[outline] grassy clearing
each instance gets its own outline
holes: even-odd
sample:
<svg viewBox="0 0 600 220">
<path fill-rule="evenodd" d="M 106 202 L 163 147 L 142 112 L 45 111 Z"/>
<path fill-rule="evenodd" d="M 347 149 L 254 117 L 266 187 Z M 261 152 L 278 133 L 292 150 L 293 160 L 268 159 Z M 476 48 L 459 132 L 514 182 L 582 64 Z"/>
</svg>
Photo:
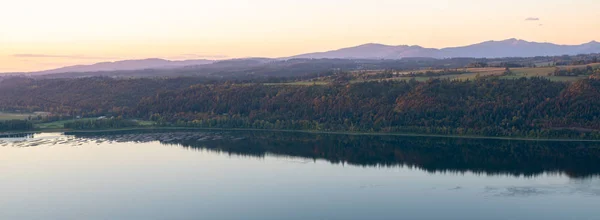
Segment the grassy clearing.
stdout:
<svg viewBox="0 0 600 220">
<path fill-rule="evenodd" d="M 504 72 L 504 68 L 501 71 L 497 68 L 491 68 L 487 69 L 483 68 L 478 68 L 478 72 L 474 72 L 471 70 L 469 70 L 469 73 L 437 76 L 429 77 L 431 76 L 415 76 L 417 77 L 402 76 L 384 79 L 375 79 L 370 81 L 391 80 L 396 80 L 401 81 L 405 80 L 407 81 L 413 79 L 420 82 L 423 82 L 433 78 L 434 79 L 439 79 L 462 80 L 473 80 L 479 77 L 484 77 L 489 76 L 500 75 Z M 358 81 L 353 81 L 353 83 L 358 83 L 364 81 L 356 80 Z"/>
<path fill-rule="evenodd" d="M 88 119 L 75 119 L 71 120 L 65 120 L 52 122 L 46 123 L 40 123 L 35 125 L 35 128 L 38 129 L 63 129 L 65 123 L 78 121 L 85 120 L 90 120 Z"/>
<path fill-rule="evenodd" d="M 557 67 L 539 67 L 535 68 L 517 68 L 511 69 L 514 73 L 519 74 L 526 77 L 531 77 L 536 76 L 543 77 L 547 77 L 549 73 L 554 73 L 554 72 Z M 585 68 L 589 65 L 572 65 L 568 66 L 558 66 L 559 69 L 580 69 Z M 595 63 L 593 64 L 589 64 L 590 67 L 591 65 L 594 69 L 595 68 L 600 66 L 600 63 Z M 572 77 L 567 77 L 570 78 Z"/>
<path fill-rule="evenodd" d="M 410 77 L 406 76 L 401 76 L 384 79 L 376 79 L 373 81 L 386 80 L 409 80 L 414 79 L 418 81 L 426 81 L 432 78 L 440 79 L 461 80 L 474 80 L 478 77 L 484 77 L 497 76 L 503 79 L 516 79 L 524 77 L 543 77 L 553 81 L 571 82 L 587 78 L 587 76 L 548 76 L 555 71 L 556 67 L 546 67 L 524 68 L 510 68 L 514 75 L 510 76 L 502 76 L 506 68 L 468 68 L 464 70 L 470 73 L 462 74 L 448 75 L 431 77 L 423 76 Z M 588 65 L 575 65 L 570 66 L 563 66 L 557 67 L 563 69 L 567 69 L 586 68 Z M 442 71 L 440 70 L 423 70 L 419 71 L 399 72 L 400 75 L 411 73 L 417 73 L 429 71 Z M 595 67 L 599 67 L 600 63 L 589 64 L 589 66 Z M 361 81 L 353 81 L 353 83 L 363 82 Z"/>
<path fill-rule="evenodd" d="M 548 74 L 552 73 L 556 70 L 555 69 L 554 67 L 541 67 L 537 68 L 517 68 L 511 69 L 512 72 L 520 76 L 531 77 L 538 76 L 543 77 L 548 76 Z"/>
<path fill-rule="evenodd" d="M 374 81 L 396 80 L 401 81 L 405 80 L 408 81 L 413 79 L 417 81 L 423 82 L 433 78 L 436 79 L 463 80 L 474 80 L 478 77 L 489 77 L 496 76 L 505 79 L 516 79 L 524 77 L 543 77 L 553 81 L 571 82 L 587 78 L 587 76 L 578 76 L 574 77 L 560 76 L 549 76 L 549 74 L 553 73 L 557 67 L 552 67 L 546 66 L 550 63 L 545 63 L 539 67 L 510 68 L 514 75 L 510 76 L 503 76 L 506 69 L 497 67 L 475 68 L 460 68 L 457 70 L 463 70 L 468 73 L 438 76 L 416 76 L 412 77 L 406 75 L 412 73 L 439 72 L 443 71 L 442 69 L 424 70 L 419 70 L 396 72 L 396 76 L 391 78 L 362 80 L 364 79 L 356 79 L 349 82 L 352 83 L 358 83 Z M 321 86 L 330 84 L 330 82 L 319 79 L 321 81 L 305 81 L 282 83 L 263 83 L 263 85 L 272 86 L 310 86 L 317 85 Z M 371 70 L 369 71 L 355 71 L 354 74 L 363 74 L 374 75 L 384 72 L 381 70 Z M 573 65 L 569 66 L 560 66 L 557 68 L 566 69 L 586 68 L 588 65 Z M 589 64 L 594 68 L 600 66 L 600 63 Z"/>
<path fill-rule="evenodd" d="M 281 83 L 263 83 L 263 85 L 272 86 L 286 85 L 291 86 L 304 86 L 321 85 L 328 85 L 329 83 L 330 82 L 322 81 L 313 81 L 315 82 L 309 81 L 301 81 L 297 82 Z"/>
<path fill-rule="evenodd" d="M 139 126 L 145 127 L 152 126 L 156 126 L 156 123 L 152 121 L 138 120 L 133 120 L 138 123 Z"/>
<path fill-rule="evenodd" d="M 552 81 L 567 82 L 572 82 L 577 81 L 582 79 L 586 79 L 589 77 L 587 76 L 539 76 L 545 78 L 546 78 Z M 502 76 L 499 78 L 504 79 L 518 79 L 524 77 L 534 77 L 532 76 L 517 75 L 513 76 Z"/>
<path fill-rule="evenodd" d="M 4 121 L 9 120 L 19 119 L 23 120 L 24 119 L 28 119 L 30 115 L 31 116 L 33 116 L 28 114 L 4 113 L 0 113 L 0 121 Z"/>
<path fill-rule="evenodd" d="M 79 121 L 84 121 L 93 120 L 97 118 L 83 118 L 81 119 L 75 119 L 58 121 L 46 123 L 43 123 L 35 124 L 35 128 L 38 129 L 42 130 L 53 129 L 53 130 L 60 129 L 64 129 L 64 124 Z M 132 120 L 134 121 L 139 125 L 137 126 L 144 127 L 155 126 L 156 124 L 157 123 L 151 121 L 137 120 Z"/>
<path fill-rule="evenodd" d="M 28 113 L 10 113 L 0 112 L 0 121 L 13 120 L 17 119 L 22 120 L 28 119 L 30 117 L 36 117 L 40 115 L 43 116 L 49 114 L 47 113 L 42 112 Z"/>
</svg>

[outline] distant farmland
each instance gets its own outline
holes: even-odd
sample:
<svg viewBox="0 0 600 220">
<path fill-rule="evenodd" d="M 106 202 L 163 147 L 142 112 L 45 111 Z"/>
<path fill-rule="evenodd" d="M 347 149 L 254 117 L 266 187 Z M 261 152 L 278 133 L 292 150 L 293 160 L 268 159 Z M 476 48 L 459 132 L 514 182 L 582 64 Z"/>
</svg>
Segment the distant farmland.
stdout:
<svg viewBox="0 0 600 220">
<path fill-rule="evenodd" d="M 450 75 L 434 76 L 402 76 L 412 73 L 425 73 L 426 71 L 437 72 L 442 70 L 431 70 L 409 71 L 396 73 L 400 76 L 386 79 L 389 80 L 407 80 L 414 79 L 418 81 L 425 81 L 431 78 L 464 80 L 472 80 L 478 77 L 483 77 L 496 76 L 507 79 L 511 79 L 525 77 L 543 77 L 555 81 L 575 81 L 580 79 L 587 78 L 587 76 L 553 76 L 551 75 L 557 68 L 562 69 L 573 69 L 586 68 L 588 65 L 574 65 L 570 66 L 546 67 L 535 67 L 513 68 L 510 69 L 514 75 L 506 76 L 502 76 L 506 69 L 504 68 L 493 67 L 487 68 L 470 68 L 458 69 L 463 70 L 468 73 Z M 600 63 L 590 64 L 593 68 L 600 67 Z"/>
</svg>

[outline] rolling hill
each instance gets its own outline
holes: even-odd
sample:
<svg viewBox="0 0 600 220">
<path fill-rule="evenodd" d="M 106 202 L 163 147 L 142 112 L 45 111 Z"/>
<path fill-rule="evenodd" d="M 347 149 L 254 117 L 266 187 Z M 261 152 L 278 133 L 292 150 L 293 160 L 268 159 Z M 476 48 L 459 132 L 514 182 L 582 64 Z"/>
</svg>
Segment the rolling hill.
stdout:
<svg viewBox="0 0 600 220">
<path fill-rule="evenodd" d="M 202 59 L 196 60 L 173 61 L 155 58 L 149 58 L 151 59 L 133 60 L 127 60 L 111 62 L 104 62 L 88 65 L 82 65 L 70 66 L 54 69 L 30 73 L 33 75 L 42 75 L 59 73 L 76 72 L 90 72 L 113 71 L 138 70 L 145 69 L 167 69 L 178 68 L 188 66 L 202 65 L 214 63 L 214 61 Z"/>
</svg>

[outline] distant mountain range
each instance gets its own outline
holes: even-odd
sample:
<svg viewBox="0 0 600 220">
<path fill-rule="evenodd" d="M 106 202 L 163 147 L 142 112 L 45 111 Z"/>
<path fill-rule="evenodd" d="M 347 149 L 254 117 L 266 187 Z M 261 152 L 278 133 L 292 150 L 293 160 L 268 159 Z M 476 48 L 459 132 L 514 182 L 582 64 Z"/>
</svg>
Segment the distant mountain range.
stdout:
<svg viewBox="0 0 600 220">
<path fill-rule="evenodd" d="M 404 45 L 394 46 L 379 44 L 366 44 L 354 47 L 340 49 L 331 51 L 305 54 L 290 57 L 287 59 L 300 58 L 308 58 L 312 59 L 327 58 L 332 59 L 336 58 L 349 59 L 398 59 L 416 57 L 445 58 L 467 57 L 474 58 L 492 58 L 515 57 L 549 56 L 572 55 L 594 53 L 600 53 L 600 43 L 595 41 L 579 45 L 560 45 L 549 43 L 542 43 L 532 42 L 516 39 L 509 39 L 501 41 L 488 41 L 477 44 L 460 47 L 453 47 L 440 49 L 426 48 L 419 46 L 412 46 Z"/>
<path fill-rule="evenodd" d="M 439 49 L 405 45 L 393 46 L 373 43 L 330 51 L 304 54 L 289 57 L 274 59 L 263 58 L 259 59 L 255 58 L 249 59 L 252 63 L 259 62 L 267 62 L 271 60 L 312 59 L 385 59 L 394 60 L 406 58 L 454 58 L 459 57 L 482 58 L 525 57 L 571 55 L 595 53 L 600 53 L 600 43 L 595 41 L 579 45 L 560 45 L 549 43 L 530 42 L 513 38 L 501 41 L 488 41 L 471 45 L 459 47 L 452 47 Z M 28 73 L 34 75 L 42 75 L 71 72 L 90 72 L 133 70 L 150 69 L 171 69 L 189 66 L 196 66 L 224 62 L 217 66 L 227 65 L 227 62 L 201 59 L 201 60 L 172 61 L 163 59 L 151 58 L 152 59 L 134 60 L 128 60 L 112 62 L 105 62 L 89 65 L 83 65 L 71 66 L 55 69 Z M 238 64 L 245 59 L 231 60 Z"/>
<path fill-rule="evenodd" d="M 69 66 L 61 68 L 43 71 L 36 72 L 30 73 L 36 75 L 41 75 L 58 73 L 75 72 L 88 72 L 111 71 L 131 70 L 150 69 L 165 69 L 178 68 L 188 66 L 211 64 L 216 61 L 203 59 L 195 60 L 173 61 L 163 59 L 153 58 L 149 59 L 135 60 L 127 60 L 112 62 L 103 62 L 90 65 L 83 65 Z"/>
</svg>

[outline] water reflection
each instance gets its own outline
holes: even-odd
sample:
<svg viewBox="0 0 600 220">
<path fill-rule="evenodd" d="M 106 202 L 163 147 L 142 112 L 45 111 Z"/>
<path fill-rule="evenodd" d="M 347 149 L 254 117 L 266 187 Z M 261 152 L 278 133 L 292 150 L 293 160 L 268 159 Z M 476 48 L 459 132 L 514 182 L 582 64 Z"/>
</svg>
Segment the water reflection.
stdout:
<svg viewBox="0 0 600 220">
<path fill-rule="evenodd" d="M 583 180 L 577 180 L 569 182 L 569 184 L 550 185 L 512 186 L 507 186 L 503 187 L 493 186 L 488 186 L 484 188 L 484 193 L 486 196 L 507 197 L 527 197 L 547 195 L 567 195 L 580 194 L 580 195 L 596 197 L 600 196 L 599 180 L 594 178 Z"/>
<path fill-rule="evenodd" d="M 558 142 L 468 139 L 420 137 L 374 136 L 337 135 L 276 132 L 169 132 L 145 131 L 143 132 L 124 132 L 75 134 L 75 137 L 90 139 L 97 142 L 130 142 L 144 142 L 159 141 L 164 144 L 175 145 L 191 149 L 207 150 L 245 156 L 260 157 L 271 155 L 305 158 L 309 160 L 323 159 L 335 164 L 339 163 L 360 166 L 381 166 L 385 167 L 402 166 L 418 168 L 430 172 L 473 173 L 491 175 L 508 175 L 532 177 L 546 173 L 564 174 L 572 178 L 585 178 L 600 175 L 600 143 L 592 142 Z M 544 193 L 525 189 L 509 189 L 508 194 Z M 306 159 L 294 162 L 307 163 Z"/>
<path fill-rule="evenodd" d="M 598 143 L 538 142 L 375 136 L 321 135 L 295 133 L 241 132 L 146 131 L 142 132 L 70 134 L 47 133 L 5 138 L 0 138 L 0 213 L 0 219 L 297 219 L 506 219 L 596 219 L 600 202 L 599 151 Z"/>
</svg>

